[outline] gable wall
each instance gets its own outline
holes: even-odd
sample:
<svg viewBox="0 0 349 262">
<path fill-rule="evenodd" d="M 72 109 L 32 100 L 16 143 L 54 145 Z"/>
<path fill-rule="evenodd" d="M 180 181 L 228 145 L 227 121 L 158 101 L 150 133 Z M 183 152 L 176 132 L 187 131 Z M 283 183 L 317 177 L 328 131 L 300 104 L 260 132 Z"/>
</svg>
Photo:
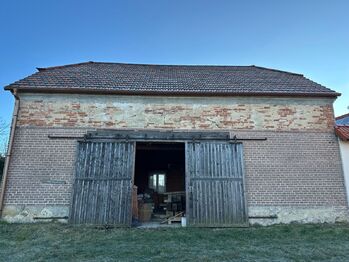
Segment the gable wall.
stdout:
<svg viewBox="0 0 349 262">
<path fill-rule="evenodd" d="M 332 99 L 272 98 L 249 98 L 245 97 L 231 98 L 180 98 L 142 97 L 75 95 L 26 95 L 21 95 L 21 105 L 10 167 L 8 184 L 5 196 L 5 205 L 4 216 L 10 221 L 30 221 L 35 216 L 57 216 L 68 215 L 73 180 L 76 139 L 49 139 L 48 135 L 61 135 L 70 136 L 83 135 L 89 130 L 100 128 L 137 128 L 199 130 L 228 130 L 241 138 L 266 137 L 267 141 L 244 141 L 244 157 L 248 206 L 250 215 L 264 216 L 279 215 L 277 220 L 260 219 L 251 219 L 252 223 L 256 222 L 264 224 L 284 222 L 332 222 L 347 218 L 347 205 L 338 142 L 333 131 Z"/>
<path fill-rule="evenodd" d="M 288 131 L 293 130 L 310 130 L 329 131 L 333 129 L 334 117 L 333 119 L 332 99 L 279 98 L 263 97 L 238 97 L 234 98 L 226 97 L 154 97 L 105 95 L 101 96 L 91 95 L 37 95 L 21 94 L 21 108 L 19 113 L 18 126 L 63 127 L 125 128 L 157 128 L 180 129 L 231 129 Z"/>
</svg>

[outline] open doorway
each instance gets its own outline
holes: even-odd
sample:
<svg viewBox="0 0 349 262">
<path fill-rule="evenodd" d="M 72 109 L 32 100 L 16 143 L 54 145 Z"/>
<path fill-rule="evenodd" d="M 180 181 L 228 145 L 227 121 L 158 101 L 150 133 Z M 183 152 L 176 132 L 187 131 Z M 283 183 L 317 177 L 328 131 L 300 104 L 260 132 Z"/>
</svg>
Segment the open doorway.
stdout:
<svg viewBox="0 0 349 262">
<path fill-rule="evenodd" d="M 160 224 L 175 224 L 184 220 L 186 208 L 185 179 L 185 147 L 184 143 L 170 143 L 148 142 L 136 142 L 136 155 L 134 181 L 133 196 L 133 221 L 139 225 L 148 223 L 153 225 Z"/>
</svg>

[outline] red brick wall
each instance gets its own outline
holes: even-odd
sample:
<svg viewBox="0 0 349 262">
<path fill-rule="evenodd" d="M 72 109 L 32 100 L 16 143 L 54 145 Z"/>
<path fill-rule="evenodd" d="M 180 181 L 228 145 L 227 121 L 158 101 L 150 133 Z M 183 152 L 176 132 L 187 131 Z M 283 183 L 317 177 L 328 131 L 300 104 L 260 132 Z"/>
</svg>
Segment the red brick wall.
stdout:
<svg viewBox="0 0 349 262">
<path fill-rule="evenodd" d="M 346 206 L 346 201 L 344 183 L 337 139 L 333 133 L 317 132 L 280 132 L 268 131 L 264 132 L 246 131 L 234 131 L 238 136 L 247 138 L 256 137 L 266 137 L 267 141 L 244 141 L 244 156 L 248 202 L 249 206 Z M 86 129 L 64 128 L 35 128 L 21 127 L 16 130 L 15 140 L 11 162 L 5 201 L 8 205 L 42 204 L 47 205 L 69 205 L 71 189 L 73 178 L 76 143 L 75 139 L 49 139 L 47 135 L 74 135 L 86 133 Z"/>
<path fill-rule="evenodd" d="M 250 98 L 246 97 L 230 98 L 221 98 L 217 97 L 207 98 L 169 97 L 171 98 L 155 97 L 105 96 L 73 95 L 22 95 L 18 124 L 20 126 L 61 127 L 125 128 L 158 128 L 181 129 L 231 129 L 254 130 L 275 130 L 279 131 L 296 130 L 311 130 L 332 131 L 334 123 L 332 100 L 326 99 L 313 99 L 291 98 L 287 99 L 273 98 Z"/>
</svg>

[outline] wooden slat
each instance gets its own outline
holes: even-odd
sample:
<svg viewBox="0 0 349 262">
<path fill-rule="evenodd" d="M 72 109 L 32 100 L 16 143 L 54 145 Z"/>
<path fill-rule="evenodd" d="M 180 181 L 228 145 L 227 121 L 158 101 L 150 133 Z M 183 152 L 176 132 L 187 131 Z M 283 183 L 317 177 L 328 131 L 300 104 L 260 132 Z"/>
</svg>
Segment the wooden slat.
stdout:
<svg viewBox="0 0 349 262">
<path fill-rule="evenodd" d="M 96 177 L 98 178 L 90 177 L 79 177 L 74 180 L 91 180 L 95 181 L 106 180 L 110 181 L 111 180 L 128 180 L 131 178 L 127 177 Z"/>
<path fill-rule="evenodd" d="M 75 180 L 73 188 L 73 193 L 71 209 L 70 222 L 78 224 L 110 224 L 124 226 L 129 226 L 131 222 L 131 199 L 132 179 L 134 167 L 134 156 L 135 146 L 134 142 L 88 142 L 78 144 L 78 152 L 76 161 Z"/>
<path fill-rule="evenodd" d="M 189 132 L 177 131 L 161 131 L 129 130 L 99 130 L 97 131 L 91 131 L 86 134 L 85 139 L 89 140 L 98 139 L 115 139 L 146 140 L 202 140 L 200 139 L 209 140 L 214 140 L 216 139 L 221 140 L 225 140 L 230 139 L 230 132 L 207 132 L 193 131 Z"/>
<path fill-rule="evenodd" d="M 245 195 L 243 185 L 243 159 L 242 144 L 225 142 L 186 142 L 186 169 L 188 182 L 187 186 L 189 201 L 188 223 L 193 226 L 244 226 L 248 225 Z"/>
</svg>

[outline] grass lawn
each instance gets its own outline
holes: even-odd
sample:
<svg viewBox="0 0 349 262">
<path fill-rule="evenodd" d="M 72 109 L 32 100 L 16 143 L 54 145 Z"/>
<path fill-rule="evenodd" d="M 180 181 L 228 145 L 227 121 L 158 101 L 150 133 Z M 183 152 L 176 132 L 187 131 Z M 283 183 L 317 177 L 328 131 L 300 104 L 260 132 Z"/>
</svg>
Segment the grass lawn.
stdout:
<svg viewBox="0 0 349 262">
<path fill-rule="evenodd" d="M 54 223 L 48 224 L 8 224 L 0 223 L 0 261 L 165 261 L 169 260 L 174 261 L 349 261 L 349 224 L 327 225 L 282 225 L 278 226 L 223 229 L 190 228 L 144 229 L 104 229 L 92 227 L 74 226 Z"/>
</svg>

